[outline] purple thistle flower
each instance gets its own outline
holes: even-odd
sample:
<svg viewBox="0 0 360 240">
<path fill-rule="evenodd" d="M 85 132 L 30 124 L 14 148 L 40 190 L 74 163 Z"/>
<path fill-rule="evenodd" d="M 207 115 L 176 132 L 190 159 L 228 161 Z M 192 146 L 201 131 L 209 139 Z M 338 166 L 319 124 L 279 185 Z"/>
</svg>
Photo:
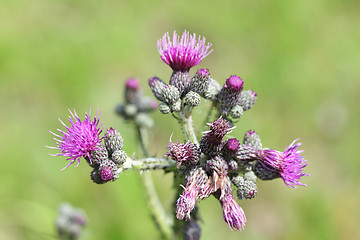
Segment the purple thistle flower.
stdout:
<svg viewBox="0 0 360 240">
<path fill-rule="evenodd" d="M 161 59 L 175 71 L 188 71 L 192 67 L 197 65 L 207 56 L 212 52 L 212 48 L 210 51 L 211 44 L 205 45 L 206 38 L 204 36 L 201 40 L 201 35 L 196 41 L 196 34 L 191 35 L 185 30 L 180 39 L 175 30 L 174 32 L 172 42 L 170 38 L 169 33 L 165 33 L 162 39 L 158 40 L 157 44 L 158 50 L 161 56 Z"/>
<path fill-rule="evenodd" d="M 169 156 L 171 159 L 176 161 L 176 165 L 179 166 L 182 164 L 188 165 L 193 165 L 197 163 L 199 161 L 200 157 L 200 152 L 197 146 L 193 143 L 189 141 L 185 143 L 181 143 L 177 142 L 175 143 L 169 142 L 168 149 L 169 147 L 169 152 L 164 156 Z"/>
<path fill-rule="evenodd" d="M 225 142 L 223 147 L 222 150 L 223 156 L 226 160 L 230 161 L 231 159 L 235 159 L 236 157 L 237 152 L 240 146 L 240 142 L 235 138 L 230 138 L 232 139 L 229 139 Z"/>
<path fill-rule="evenodd" d="M 91 114 L 91 107 L 88 115 L 86 112 L 84 121 L 81 121 L 77 114 L 75 110 L 73 114 L 69 109 L 71 115 L 69 118 L 70 126 L 68 126 L 62 122 L 59 117 L 59 121 L 66 127 L 66 131 L 64 131 L 57 129 L 63 136 L 58 135 L 50 131 L 54 135 L 58 138 L 54 138 L 58 147 L 48 147 L 50 148 L 57 149 L 62 152 L 52 156 L 63 156 L 67 157 L 70 163 L 61 170 L 63 170 L 72 164 L 76 161 L 78 161 L 77 167 L 79 165 L 81 157 L 87 158 L 91 163 L 91 152 L 97 150 L 103 138 L 100 135 L 103 129 L 102 124 L 99 127 L 99 120 L 101 113 L 96 115 L 92 121 L 90 116 Z"/>
<path fill-rule="evenodd" d="M 302 144 L 300 143 L 294 143 L 299 139 L 295 139 L 288 147 L 286 147 L 284 153 L 276 150 L 268 149 L 258 151 L 258 160 L 262 163 L 264 167 L 271 171 L 278 173 L 283 180 L 286 185 L 295 188 L 297 187 L 294 185 L 305 186 L 307 185 L 299 182 L 300 178 L 304 176 L 310 176 L 302 172 L 303 168 L 308 165 L 304 157 L 299 155 L 304 151 L 296 149 Z"/>
<path fill-rule="evenodd" d="M 238 204 L 231 194 L 230 194 L 221 199 L 220 202 L 223 212 L 223 216 L 224 220 L 232 230 L 237 230 L 241 231 L 244 227 L 245 226 L 246 218 L 245 214 L 243 210 Z"/>
</svg>

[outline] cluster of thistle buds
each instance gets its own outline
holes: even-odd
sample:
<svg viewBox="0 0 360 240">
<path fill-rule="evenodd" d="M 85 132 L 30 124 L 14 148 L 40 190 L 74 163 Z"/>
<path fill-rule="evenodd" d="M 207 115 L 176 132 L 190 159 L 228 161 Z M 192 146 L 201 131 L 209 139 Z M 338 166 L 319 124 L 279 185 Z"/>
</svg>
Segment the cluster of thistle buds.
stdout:
<svg viewBox="0 0 360 240">
<path fill-rule="evenodd" d="M 142 90 L 141 92 L 139 81 L 135 78 L 129 78 L 125 84 L 125 94 L 124 92 L 125 101 L 123 104 L 119 104 L 116 109 L 117 114 L 121 116 L 126 120 L 136 122 L 134 123 L 141 127 L 149 128 L 153 126 L 153 119 L 147 114 L 156 109 L 157 109 L 158 105 L 156 101 L 149 97 L 143 95 Z"/>
<path fill-rule="evenodd" d="M 83 229 L 86 224 L 87 220 L 86 219 L 85 214 L 81 209 L 73 208 L 70 204 L 64 203 L 60 205 L 59 209 L 59 213 L 55 221 L 55 225 L 58 235 L 59 239 L 64 240 L 70 240 L 70 239 L 74 240 L 79 239 L 82 233 Z"/>
<path fill-rule="evenodd" d="M 294 188 L 306 185 L 300 182 L 300 178 L 309 175 L 302 172 L 303 168 L 308 164 L 298 149 L 301 144 L 294 140 L 283 152 L 263 147 L 259 135 L 251 130 L 245 133 L 241 141 L 226 136 L 235 128 L 233 119 L 241 118 L 244 112 L 250 109 L 256 102 L 257 94 L 251 90 L 243 90 L 244 82 L 238 75 L 230 75 L 222 86 L 210 76 L 210 70 L 202 68 L 197 70 L 194 76 L 190 77 L 190 69 L 198 64 L 212 52 L 211 44 L 206 44 L 205 39 L 185 31 L 180 38 L 175 31 L 172 40 L 167 32 L 157 43 L 161 59 L 173 70 L 168 84 L 156 76 L 149 79 L 148 83 L 155 97 L 162 103 L 158 104 L 149 97 L 145 97 L 139 87 L 139 81 L 132 77 L 125 82 L 125 103 L 117 106 L 118 114 L 135 125 L 138 130 L 150 127 L 153 123 L 148 113 L 158 107 L 161 113 L 166 114 L 171 113 L 178 121 L 185 135 L 185 142 L 169 142 L 166 158 L 149 158 L 142 140 L 142 148 L 146 159 L 131 160 L 123 150 L 123 140 L 119 132 L 111 127 L 104 136 L 100 137 L 103 128 L 99 123 L 99 114 L 91 121 L 90 113 L 85 115 L 85 120 L 81 121 L 74 110 L 69 118 L 70 126 L 64 124 L 66 131 L 58 130 L 62 136 L 53 133 L 58 147 L 52 147 L 62 152 L 55 155 L 68 157 L 69 163 L 65 168 L 84 157 L 92 169 L 91 178 L 95 183 L 103 183 L 116 180 L 122 171 L 131 168 L 146 170 L 163 169 L 167 172 L 172 171 L 180 185 L 178 186 L 179 196 L 176 202 L 176 218 L 182 221 L 182 230 L 184 239 L 200 239 L 201 229 L 198 223 L 199 218 L 196 210 L 198 202 L 212 196 L 218 200 L 223 210 L 223 218 L 231 230 L 243 230 L 246 220 L 245 213 L 236 200 L 235 194 L 239 200 L 253 199 L 257 194 L 257 180 L 271 180 L 281 178 L 286 185 Z M 192 110 L 200 104 L 201 98 L 211 101 L 211 110 L 216 110 L 216 119 L 208 124 L 209 129 L 198 140 L 192 124 Z M 210 113 L 205 119 L 209 123 Z M 235 188 L 236 194 L 232 193 Z"/>
</svg>

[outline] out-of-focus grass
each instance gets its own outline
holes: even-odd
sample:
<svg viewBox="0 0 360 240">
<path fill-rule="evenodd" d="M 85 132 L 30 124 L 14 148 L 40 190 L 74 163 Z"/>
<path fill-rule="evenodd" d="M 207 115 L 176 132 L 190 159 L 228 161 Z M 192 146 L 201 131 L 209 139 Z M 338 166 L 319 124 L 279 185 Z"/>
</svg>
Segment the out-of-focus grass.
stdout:
<svg viewBox="0 0 360 240">
<path fill-rule="evenodd" d="M 155 74 L 166 80 L 172 71 L 161 62 L 156 49 L 156 42 L 164 32 L 176 30 L 181 33 L 185 29 L 205 36 L 213 44 L 214 52 L 206 58 L 200 66 L 209 68 L 213 77 L 222 82 L 231 74 L 238 74 L 245 79 L 245 88 L 255 90 L 259 97 L 255 107 L 245 115 L 232 135 L 240 138 L 247 129 L 255 129 L 260 135 L 265 146 L 281 150 L 294 139 L 300 137 L 305 150 L 304 154 L 311 164 L 304 170 L 312 175 L 303 179 L 308 188 L 288 189 L 281 181 L 258 183 L 259 191 L 257 198 L 240 203 L 247 215 L 247 226 L 243 232 L 231 232 L 223 221 L 220 206 L 214 199 L 210 198 L 200 204 L 203 221 L 203 239 L 359 239 L 360 197 L 358 184 L 360 164 L 358 151 L 360 84 L 359 1 L 316 0 L 312 1 L 176 1 L 34 1 L 15 0 L 1 1 L 0 14 L 0 159 L 0 239 L 54 239 L 53 221 L 60 203 L 66 201 L 85 210 L 90 220 L 83 239 L 157 239 L 158 235 L 151 221 L 137 173 L 131 172 L 123 174 L 117 182 L 99 186 L 90 182 L 88 166 L 83 163 L 77 168 L 72 167 L 62 172 L 58 171 L 67 164 L 62 157 L 50 157 L 45 145 L 54 145 L 48 130 L 54 130 L 60 126 L 57 117 L 67 119 L 67 108 L 76 108 L 80 115 L 90 107 L 102 109 L 102 116 L 105 126 L 119 128 L 125 139 L 125 150 L 129 153 L 136 152 L 134 133 L 131 128 L 114 115 L 114 106 L 122 100 L 122 84 L 127 77 L 136 76 L 143 81 L 144 92 L 150 94 L 145 81 Z M 153 113 L 157 125 L 153 131 L 151 153 L 161 155 L 166 151 L 166 143 L 177 124 L 171 117 Z M 171 182 L 171 177 L 158 172 L 155 177 L 162 200 L 169 206 L 173 195 L 170 184 L 164 186 L 162 182 Z M 202 108 L 194 114 L 206 114 L 206 109 Z M 181 137 L 180 131 L 175 131 L 174 137 Z"/>
</svg>

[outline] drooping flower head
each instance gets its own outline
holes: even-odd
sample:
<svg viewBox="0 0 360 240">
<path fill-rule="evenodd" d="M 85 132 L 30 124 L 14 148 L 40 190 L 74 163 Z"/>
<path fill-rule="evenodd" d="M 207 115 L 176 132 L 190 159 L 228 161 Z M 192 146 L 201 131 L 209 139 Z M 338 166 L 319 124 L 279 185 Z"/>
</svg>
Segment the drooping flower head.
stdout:
<svg viewBox="0 0 360 240">
<path fill-rule="evenodd" d="M 206 198 L 211 194 L 209 179 L 207 175 L 204 170 L 200 167 L 195 167 L 190 170 L 185 176 L 186 184 L 184 188 L 184 192 L 178 197 L 177 204 L 176 215 L 179 220 L 186 219 L 190 219 L 190 212 L 194 209 L 197 199 L 201 199 Z"/>
<path fill-rule="evenodd" d="M 203 36 L 202 40 L 200 35 L 197 40 L 196 34 L 191 35 L 185 30 L 181 37 L 176 34 L 176 31 L 174 31 L 172 42 L 170 38 L 169 33 L 165 33 L 162 39 L 158 40 L 157 45 L 162 60 L 167 64 L 175 71 L 188 71 L 192 67 L 197 65 L 207 56 L 212 52 L 212 48 L 210 51 L 211 43 L 206 45 L 205 41 L 207 40 Z"/>
<path fill-rule="evenodd" d="M 74 109 L 74 114 L 69 110 L 70 114 L 69 118 L 70 126 L 68 126 L 59 119 L 59 120 L 65 127 L 67 131 L 58 130 L 61 135 L 56 134 L 50 131 L 50 132 L 57 137 L 53 139 L 56 141 L 57 147 L 49 147 L 51 148 L 60 150 L 61 152 L 54 155 L 55 156 L 63 156 L 67 157 L 70 162 L 64 169 L 77 161 L 78 161 L 77 167 L 80 162 L 81 157 L 85 157 L 91 162 L 91 151 L 97 150 L 103 138 L 100 135 L 103 129 L 102 124 L 99 127 L 99 120 L 101 113 L 96 115 L 92 121 L 91 118 L 91 108 L 88 115 L 86 112 L 85 118 L 82 122 Z"/>
<path fill-rule="evenodd" d="M 279 151 L 271 149 L 259 150 L 258 155 L 260 163 L 262 163 L 264 167 L 270 171 L 277 172 L 283 180 L 286 185 L 295 188 L 297 187 L 294 185 L 305 186 L 307 185 L 299 182 L 300 178 L 304 176 L 310 175 L 302 172 L 303 168 L 308 165 L 304 157 L 299 155 L 304 151 L 296 149 L 302 144 L 295 142 L 299 139 L 295 139 L 288 147 L 287 146 L 284 152 Z"/>
<path fill-rule="evenodd" d="M 232 195 L 228 195 L 219 201 L 222 207 L 224 220 L 232 230 L 237 230 L 241 231 L 244 227 L 245 226 L 246 218 L 245 214 L 243 210 L 238 204 L 235 200 Z"/>
</svg>

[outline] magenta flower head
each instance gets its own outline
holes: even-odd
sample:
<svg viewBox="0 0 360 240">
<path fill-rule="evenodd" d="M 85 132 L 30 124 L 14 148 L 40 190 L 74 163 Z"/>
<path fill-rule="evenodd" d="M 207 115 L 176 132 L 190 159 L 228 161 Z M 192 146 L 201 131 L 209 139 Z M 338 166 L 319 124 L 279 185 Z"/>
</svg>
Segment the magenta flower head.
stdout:
<svg viewBox="0 0 360 240">
<path fill-rule="evenodd" d="M 189 141 L 185 143 L 181 143 L 177 142 L 175 143 L 169 142 L 168 149 L 169 147 L 169 152 L 164 156 L 169 156 L 171 159 L 176 161 L 176 165 L 179 166 L 183 164 L 189 166 L 197 164 L 200 158 L 200 150 L 198 149 L 197 145 Z"/>
<path fill-rule="evenodd" d="M 137 90 L 139 87 L 139 81 L 135 78 L 130 78 L 128 79 L 127 79 L 125 84 L 126 86 L 126 88 L 133 89 L 133 90 Z"/>
<path fill-rule="evenodd" d="M 230 194 L 221 199 L 220 202 L 223 212 L 223 216 L 224 220 L 232 230 L 237 230 L 241 231 L 244 227 L 245 226 L 246 218 L 245 214 L 243 210 L 238 204 L 231 194 Z"/>
<path fill-rule="evenodd" d="M 304 151 L 296 149 L 302 144 L 300 143 L 294 143 L 299 139 L 296 139 L 282 152 L 276 150 L 268 149 L 258 151 L 258 159 L 260 162 L 267 170 L 278 173 L 283 180 L 286 185 L 295 188 L 297 187 L 294 185 L 305 186 L 307 185 L 299 182 L 300 178 L 309 175 L 302 172 L 303 168 L 308 165 L 304 157 L 299 155 Z"/>
<path fill-rule="evenodd" d="M 239 77 L 235 75 L 231 75 L 226 81 L 224 85 L 224 89 L 225 88 L 231 91 L 240 92 L 243 88 L 243 80 Z"/>
<path fill-rule="evenodd" d="M 212 191 L 209 191 L 209 180 L 207 175 L 204 170 L 200 167 L 195 167 L 188 172 L 185 177 L 186 181 L 186 185 L 185 185 L 183 194 L 181 194 L 177 201 L 177 205 L 176 214 L 177 218 L 181 220 L 185 218 L 186 220 L 190 219 L 190 212 L 194 209 L 197 198 L 202 199 L 208 197 Z"/>
<path fill-rule="evenodd" d="M 207 46 L 205 42 L 206 40 L 204 36 L 202 40 L 200 35 L 197 40 L 196 34 L 191 35 L 185 30 L 181 37 L 176 34 L 176 31 L 174 31 L 172 42 L 170 38 L 169 33 L 165 33 L 162 39 L 158 40 L 157 44 L 158 50 L 161 56 L 161 59 L 175 71 L 188 71 L 192 67 L 197 65 L 207 56 L 212 52 L 211 46 L 208 42 Z"/>
<path fill-rule="evenodd" d="M 70 126 L 68 126 L 62 122 L 59 117 L 59 121 L 66 127 L 66 131 L 58 130 L 62 136 L 49 131 L 56 136 L 55 140 L 57 144 L 57 147 L 49 147 L 51 148 L 60 150 L 61 152 L 52 156 L 63 156 L 67 157 L 70 162 L 67 166 L 62 169 L 62 170 L 66 168 L 75 162 L 78 161 L 77 167 L 80 162 L 81 156 L 87 159 L 91 162 L 91 152 L 98 149 L 103 138 L 100 135 L 103 129 L 102 124 L 99 127 L 99 120 L 101 113 L 96 115 L 92 121 L 91 119 L 91 107 L 88 115 L 86 112 L 85 118 L 82 122 L 74 109 L 74 114 L 69 110 L 71 115 L 69 118 Z"/>
</svg>

